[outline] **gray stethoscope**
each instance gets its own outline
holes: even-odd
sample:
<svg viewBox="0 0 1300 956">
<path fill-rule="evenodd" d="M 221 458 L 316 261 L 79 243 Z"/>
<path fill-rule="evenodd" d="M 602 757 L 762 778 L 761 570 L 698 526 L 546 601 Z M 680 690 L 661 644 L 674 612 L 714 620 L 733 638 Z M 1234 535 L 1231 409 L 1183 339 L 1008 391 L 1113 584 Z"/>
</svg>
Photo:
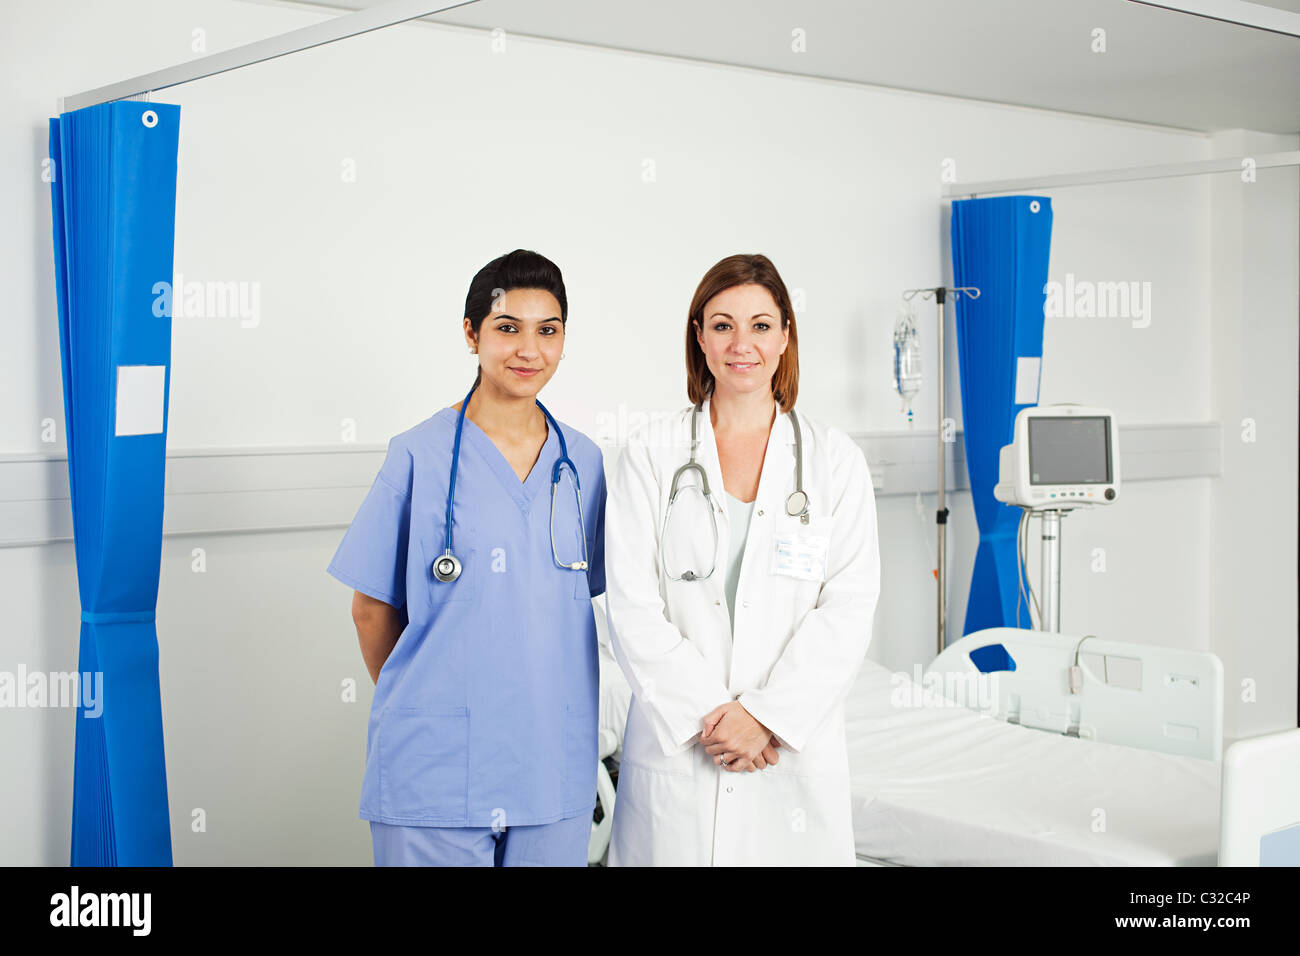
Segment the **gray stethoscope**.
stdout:
<svg viewBox="0 0 1300 956">
<path fill-rule="evenodd" d="M 582 526 L 582 502 L 577 470 L 567 453 L 567 446 L 563 434 L 555 420 L 540 401 L 536 399 L 536 404 L 543 412 L 551 428 L 559 439 L 561 452 L 554 464 L 552 474 L 550 518 L 550 537 L 553 557 L 557 566 L 565 570 L 584 571 L 588 568 L 585 530 Z M 561 471 L 564 466 L 568 467 L 572 475 L 578 509 L 580 532 L 583 546 L 582 560 L 570 563 L 561 562 L 555 546 L 554 531 L 554 514 L 555 496 Z M 453 505 L 462 432 L 466 409 L 473 393 L 477 386 L 477 382 L 467 394 L 460 407 L 453 448 L 449 486 L 446 509 L 446 544 L 444 554 L 435 559 L 432 565 L 432 572 L 437 580 L 446 583 L 457 581 L 462 572 L 462 565 L 453 553 L 452 523 Z"/>
<path fill-rule="evenodd" d="M 661 558 L 671 581 L 694 581 L 708 579 L 715 569 L 717 546 L 719 538 L 714 506 L 711 497 L 708 478 L 704 468 L 696 461 L 696 451 L 698 444 L 698 419 L 703 403 L 696 405 L 692 411 L 691 428 L 690 460 L 675 471 L 672 481 L 661 542 Z M 692 570 L 686 570 L 679 576 L 673 576 L 667 569 L 667 562 L 663 552 L 663 543 L 667 541 L 669 525 L 673 504 L 679 492 L 678 482 L 682 475 L 691 470 L 697 471 L 701 483 L 700 488 L 707 502 L 713 531 L 713 546 L 714 562 L 708 572 L 701 575 Z M 804 525 L 809 523 L 808 496 L 802 489 L 802 444 L 801 431 L 795 411 L 791 409 L 788 413 L 794 430 L 796 455 L 796 490 L 789 495 L 786 502 L 787 515 L 799 518 Z"/>
</svg>

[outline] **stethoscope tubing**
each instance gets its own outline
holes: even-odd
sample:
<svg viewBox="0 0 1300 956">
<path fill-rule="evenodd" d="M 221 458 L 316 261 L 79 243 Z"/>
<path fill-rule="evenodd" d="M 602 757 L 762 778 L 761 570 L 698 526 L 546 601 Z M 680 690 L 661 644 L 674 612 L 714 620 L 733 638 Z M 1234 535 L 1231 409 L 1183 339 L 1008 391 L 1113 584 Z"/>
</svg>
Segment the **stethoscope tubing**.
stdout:
<svg viewBox="0 0 1300 956">
<path fill-rule="evenodd" d="M 717 525 L 706 471 L 696 458 L 698 443 L 698 419 L 702 409 L 702 403 L 696 403 L 691 414 L 691 436 L 689 460 L 676 469 L 670 487 L 670 492 L 664 518 L 664 531 L 661 537 L 666 542 L 673 503 L 679 492 L 679 481 L 682 475 L 693 470 L 699 474 L 701 482 L 700 488 L 708 504 L 709 515 L 712 521 L 715 553 L 718 539 Z M 803 490 L 802 473 L 803 462 L 801 428 L 794 408 L 787 413 L 792 423 L 795 439 L 796 475 L 796 489 L 787 497 L 786 506 L 787 514 L 792 517 L 799 517 L 804 525 L 809 522 L 808 497 Z M 711 567 L 708 573 L 701 575 L 687 569 L 680 578 L 671 579 L 688 581 L 703 580 L 711 576 L 715 568 Z"/>
<path fill-rule="evenodd" d="M 479 383 L 475 381 L 460 406 L 453 445 L 445 519 L 445 557 L 451 557 L 455 563 L 454 575 L 446 579 L 438 575 L 438 580 L 454 580 L 460 573 L 459 562 L 454 559 L 452 521 L 461 442 L 465 417 L 468 404 Z M 539 400 L 535 399 L 537 405 L 556 434 L 560 445 L 560 455 L 553 465 L 552 474 L 550 528 L 552 548 L 556 563 L 560 564 L 554 543 L 554 498 L 562 469 L 567 465 L 573 478 L 578 505 L 578 516 L 581 523 L 582 511 L 580 481 L 577 469 L 567 453 L 567 443 L 562 432 L 553 416 Z M 583 561 L 579 563 L 581 567 L 566 566 L 573 570 L 585 570 L 587 566 L 586 535 L 583 531 Z"/>
</svg>

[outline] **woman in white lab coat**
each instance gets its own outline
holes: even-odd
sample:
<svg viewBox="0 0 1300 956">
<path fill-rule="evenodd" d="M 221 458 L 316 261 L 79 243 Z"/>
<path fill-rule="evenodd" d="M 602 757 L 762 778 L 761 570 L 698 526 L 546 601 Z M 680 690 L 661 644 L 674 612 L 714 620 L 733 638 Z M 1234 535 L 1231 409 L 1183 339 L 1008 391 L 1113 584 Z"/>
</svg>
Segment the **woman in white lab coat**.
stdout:
<svg viewBox="0 0 1300 956">
<path fill-rule="evenodd" d="M 615 467 L 606 505 L 607 619 L 616 656 L 633 689 L 616 796 L 610 865 L 853 865 L 855 859 L 843 703 L 867 651 L 880 586 L 875 498 L 865 457 L 845 432 L 798 415 L 802 446 L 802 488 L 797 488 L 796 431 L 790 416 L 798 390 L 797 332 L 787 289 L 771 262 L 761 255 L 737 255 L 720 261 L 703 278 L 691 304 L 686 335 L 688 391 L 692 407 L 633 432 Z M 707 477 L 708 498 L 699 472 L 688 469 L 678 477 L 679 492 L 667 514 L 674 474 L 690 459 L 692 417 L 697 427 L 696 459 Z"/>
</svg>

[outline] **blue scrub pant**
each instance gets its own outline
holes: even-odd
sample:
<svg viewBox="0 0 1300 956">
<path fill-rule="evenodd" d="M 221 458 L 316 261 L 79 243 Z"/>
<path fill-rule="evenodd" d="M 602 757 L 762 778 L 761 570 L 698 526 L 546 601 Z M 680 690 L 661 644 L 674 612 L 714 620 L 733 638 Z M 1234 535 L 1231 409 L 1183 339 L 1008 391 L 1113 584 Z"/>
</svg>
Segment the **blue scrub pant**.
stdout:
<svg viewBox="0 0 1300 956">
<path fill-rule="evenodd" d="M 375 866 L 586 866 L 592 818 L 588 811 L 574 817 L 543 825 L 506 827 L 501 829 L 466 827 L 400 826 L 371 821 L 372 836 Z"/>
</svg>

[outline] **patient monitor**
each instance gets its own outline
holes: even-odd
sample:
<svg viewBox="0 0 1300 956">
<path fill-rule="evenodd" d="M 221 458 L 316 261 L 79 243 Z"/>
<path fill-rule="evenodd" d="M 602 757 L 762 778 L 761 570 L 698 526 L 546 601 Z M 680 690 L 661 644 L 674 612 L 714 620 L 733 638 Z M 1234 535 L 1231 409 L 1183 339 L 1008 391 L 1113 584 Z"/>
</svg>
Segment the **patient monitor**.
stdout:
<svg viewBox="0 0 1300 956">
<path fill-rule="evenodd" d="M 1083 506 L 1110 504 L 1117 498 L 1120 486 L 1117 432 L 1114 416 L 1108 410 L 1072 404 L 1025 407 L 1016 416 L 1012 444 L 1001 447 L 999 466 L 999 479 L 994 489 L 994 498 L 1005 503 L 1036 511 L 1047 509 L 1068 510 Z"/>
<path fill-rule="evenodd" d="M 1118 498 L 1120 484 L 1119 449 L 1115 418 L 1108 410 L 1075 404 L 1024 407 L 1015 418 L 1012 444 L 1000 448 L 999 479 L 993 491 L 996 500 L 1023 508 L 1022 529 L 1029 515 L 1042 519 L 1042 598 L 1040 612 L 1041 630 L 1060 633 L 1060 520 L 1073 510 L 1111 504 Z M 1017 536 L 1017 572 L 1020 576 L 1021 549 L 1019 532 Z"/>
</svg>

